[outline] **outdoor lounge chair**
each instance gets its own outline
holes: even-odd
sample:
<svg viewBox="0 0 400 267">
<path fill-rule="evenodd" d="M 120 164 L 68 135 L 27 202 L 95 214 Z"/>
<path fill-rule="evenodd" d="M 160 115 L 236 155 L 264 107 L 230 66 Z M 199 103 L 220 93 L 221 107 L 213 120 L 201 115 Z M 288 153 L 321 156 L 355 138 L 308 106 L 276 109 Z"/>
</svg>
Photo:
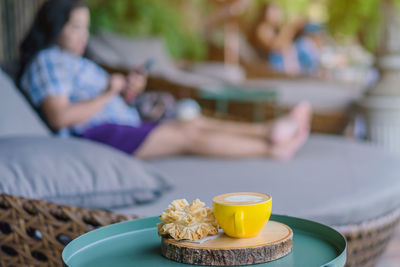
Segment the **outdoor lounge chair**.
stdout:
<svg viewBox="0 0 400 267">
<path fill-rule="evenodd" d="M 348 252 L 348 266 L 373 266 L 384 250 L 400 218 L 400 187 L 398 157 L 369 144 L 327 135 L 312 135 L 307 143 L 290 162 L 279 162 L 263 158 L 234 160 L 197 157 L 170 157 L 144 163 L 106 146 L 83 140 L 66 139 L 53 137 L 5 74 L 0 71 L 0 155 L 3 159 L 0 163 L 0 193 L 16 196 L 20 195 L 31 198 L 47 199 L 59 203 L 70 203 L 88 208 L 111 209 L 115 212 L 143 216 L 159 215 L 173 199 L 186 198 L 190 201 L 198 197 L 210 206 L 212 197 L 221 193 L 243 191 L 259 191 L 271 193 L 273 200 L 273 213 L 302 217 L 333 226 L 345 235 L 349 243 Z M 20 206 L 29 200 L 8 197 L 8 204 L 0 204 L 0 222 L 6 222 L 10 225 L 32 220 Z M 13 243 L 21 238 L 32 239 L 21 230 L 16 238 L 13 234 L 3 238 L 9 231 L 5 224 L 0 229 L 1 244 L 13 248 L 0 253 L 14 253 Z M 160 177 L 169 180 L 170 190 L 152 190 L 162 186 Z M 44 225 L 54 221 L 52 217 L 43 216 L 37 223 Z M 72 211 L 71 216 L 80 216 L 79 209 L 65 209 Z M 152 191 L 139 189 L 145 183 Z M 103 192 L 112 186 L 112 192 Z M 44 202 L 36 202 L 40 205 L 47 206 Z M 50 212 L 45 207 L 41 212 Z M 127 184 L 133 187 L 128 191 Z M 138 183 L 131 182 L 138 179 Z M 77 234 L 85 232 L 80 230 Z"/>
<path fill-rule="evenodd" d="M 172 93 L 177 99 L 189 97 L 196 99 L 206 110 L 207 115 L 216 115 L 216 103 L 203 99 L 200 88 L 216 88 L 231 85 L 244 88 L 245 90 L 262 89 L 275 91 L 277 95 L 275 103 L 275 110 L 287 110 L 300 101 L 309 101 L 314 108 L 312 127 L 312 132 L 342 134 L 350 120 L 352 103 L 362 96 L 364 89 L 360 87 L 302 77 L 293 78 L 278 76 L 271 78 L 258 78 L 246 79 L 243 69 L 237 66 L 227 66 L 222 63 L 200 63 L 189 69 L 194 72 L 184 71 L 178 68 L 165 50 L 161 38 L 141 38 L 129 37 L 107 32 L 103 32 L 91 38 L 88 49 L 88 56 L 98 63 L 111 70 L 128 71 L 149 59 L 155 59 L 154 68 L 151 70 L 147 90 L 166 91 Z M 238 120 L 252 121 L 254 105 L 232 100 L 229 104 L 229 117 Z M 265 105 L 265 113 L 268 114 L 267 118 L 271 118 L 275 114 L 270 105 Z M 259 65 L 254 68 L 260 69 Z"/>
</svg>

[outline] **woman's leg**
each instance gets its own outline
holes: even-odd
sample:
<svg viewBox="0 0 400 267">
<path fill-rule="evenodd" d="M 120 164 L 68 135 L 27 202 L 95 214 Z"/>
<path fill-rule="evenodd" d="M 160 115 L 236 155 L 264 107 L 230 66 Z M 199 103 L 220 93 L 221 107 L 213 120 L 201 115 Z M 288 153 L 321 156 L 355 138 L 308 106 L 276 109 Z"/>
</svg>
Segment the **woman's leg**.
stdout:
<svg viewBox="0 0 400 267">
<path fill-rule="evenodd" d="M 206 131 L 200 127 L 195 121 L 187 122 L 170 121 L 163 124 L 153 130 L 145 141 L 138 149 L 135 155 L 140 158 L 150 158 L 173 155 L 184 154 L 193 154 L 206 156 L 223 157 L 268 156 L 268 144 L 262 138 L 254 138 L 222 132 Z"/>
<path fill-rule="evenodd" d="M 298 59 L 298 54 L 295 45 L 292 45 L 286 49 L 282 54 L 283 59 L 284 63 L 284 72 L 290 75 L 297 75 L 301 74 L 301 70 Z"/>
<path fill-rule="evenodd" d="M 273 121 L 265 123 L 250 123 L 226 121 L 203 117 L 197 120 L 198 126 L 205 130 L 230 133 L 236 135 L 245 135 L 252 137 L 264 138 L 266 140 L 270 139 L 274 142 L 284 142 L 291 138 L 299 128 L 304 128 L 309 127 L 311 114 L 311 106 L 307 103 L 300 103 L 287 114 Z"/>
<path fill-rule="evenodd" d="M 281 159 L 287 159 L 291 157 L 299 147 L 303 144 L 307 137 L 309 131 L 298 131 L 291 139 L 284 143 L 269 143 L 263 138 L 250 137 L 245 135 L 238 135 L 223 131 L 212 131 L 206 130 L 194 121 L 187 122 L 171 121 L 163 124 L 153 130 L 145 141 L 139 148 L 134 155 L 143 159 L 182 154 L 192 154 L 216 157 L 248 157 L 269 156 Z"/>
<path fill-rule="evenodd" d="M 200 129 L 207 131 L 224 132 L 229 133 L 235 135 L 244 135 L 250 137 L 266 138 L 270 130 L 271 122 L 257 123 L 238 122 L 221 120 L 213 118 L 205 117 L 201 117 L 195 120 L 195 121 Z"/>
</svg>

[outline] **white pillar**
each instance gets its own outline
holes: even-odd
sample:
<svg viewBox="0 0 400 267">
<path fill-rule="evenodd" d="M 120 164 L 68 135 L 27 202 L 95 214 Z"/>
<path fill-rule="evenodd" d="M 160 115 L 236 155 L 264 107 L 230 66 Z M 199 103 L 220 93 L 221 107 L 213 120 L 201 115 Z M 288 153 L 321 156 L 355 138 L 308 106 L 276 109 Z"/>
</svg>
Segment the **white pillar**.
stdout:
<svg viewBox="0 0 400 267">
<path fill-rule="evenodd" d="M 397 13 L 397 8 L 392 0 L 382 0 L 382 11 L 383 17 L 380 40 L 377 62 L 377 65 L 380 70 L 381 78 L 376 87 L 369 91 L 359 103 L 359 107 L 366 120 L 367 134 L 367 138 L 371 141 L 378 144 L 391 151 L 400 154 L 400 19 Z"/>
</svg>

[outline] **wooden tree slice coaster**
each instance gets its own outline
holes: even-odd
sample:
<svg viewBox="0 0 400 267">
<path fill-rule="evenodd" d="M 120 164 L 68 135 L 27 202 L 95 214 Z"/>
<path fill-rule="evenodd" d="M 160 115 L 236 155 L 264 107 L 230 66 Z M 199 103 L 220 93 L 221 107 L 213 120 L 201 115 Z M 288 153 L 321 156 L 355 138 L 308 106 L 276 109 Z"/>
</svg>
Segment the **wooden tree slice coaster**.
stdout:
<svg viewBox="0 0 400 267">
<path fill-rule="evenodd" d="M 232 238 L 224 234 L 214 239 L 209 240 L 202 243 L 197 243 L 177 241 L 166 238 L 162 238 L 161 247 L 162 255 L 167 258 L 182 263 L 198 265 L 216 265 L 221 266 L 244 265 L 263 263 L 278 259 L 290 253 L 292 249 L 293 232 L 287 225 L 273 221 L 269 221 L 261 233 L 255 237 L 247 238 Z"/>
</svg>

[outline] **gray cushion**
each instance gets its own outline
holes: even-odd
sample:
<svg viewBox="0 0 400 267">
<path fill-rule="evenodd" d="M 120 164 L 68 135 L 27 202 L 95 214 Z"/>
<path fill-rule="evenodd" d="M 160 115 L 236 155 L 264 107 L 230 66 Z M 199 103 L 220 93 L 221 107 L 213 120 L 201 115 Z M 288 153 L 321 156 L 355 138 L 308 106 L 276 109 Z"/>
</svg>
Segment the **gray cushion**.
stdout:
<svg viewBox="0 0 400 267">
<path fill-rule="evenodd" d="M 92 36 L 89 41 L 88 52 L 89 57 L 99 63 L 115 68 L 120 68 L 129 70 L 143 63 L 149 59 L 154 59 L 154 66 L 152 67 L 152 71 L 157 73 L 175 69 L 174 64 L 164 47 L 163 42 L 160 38 L 154 37 L 131 37 L 104 31 L 100 31 L 98 35 Z"/>
<path fill-rule="evenodd" d="M 345 110 L 349 108 L 353 102 L 357 101 L 363 94 L 366 87 L 364 86 L 353 84 L 348 84 L 336 81 L 328 81 L 311 78 L 300 78 L 296 79 L 258 79 L 248 80 L 243 84 L 247 88 L 265 88 L 275 90 L 279 96 L 278 101 L 280 105 L 288 107 L 294 106 L 301 101 L 308 101 L 316 112 L 332 112 Z"/>
<path fill-rule="evenodd" d="M 232 65 L 226 64 L 222 62 L 217 62 L 209 61 L 207 62 L 201 62 L 195 63 L 190 67 L 190 71 L 196 74 L 220 80 L 227 83 L 234 84 L 240 84 L 244 82 L 246 78 L 245 70 L 241 66 L 237 65 Z"/>
<path fill-rule="evenodd" d="M 44 124 L 31 107 L 24 97 L 18 90 L 10 78 L 0 69 L 0 137 L 19 135 L 26 135 L 30 134 L 46 136 L 50 135 L 50 131 Z"/>
<path fill-rule="evenodd" d="M 171 82 L 193 87 L 209 85 L 221 84 L 221 77 L 217 78 L 207 75 L 199 74 L 180 70 L 175 66 L 173 61 L 166 50 L 161 39 L 156 37 L 131 37 L 104 31 L 101 31 L 98 35 L 92 36 L 89 41 L 88 50 L 88 56 L 99 64 L 109 67 L 128 71 L 142 64 L 149 59 L 154 59 L 154 65 L 150 71 L 150 75 L 165 79 Z"/>
<path fill-rule="evenodd" d="M 179 157 L 153 161 L 152 165 L 174 179 L 174 190 L 165 195 L 158 201 L 149 205 L 138 206 L 121 211 L 147 216 L 160 214 L 172 200 L 179 198 L 186 198 L 191 201 L 197 197 L 211 206 L 212 197 L 221 193 L 247 191 L 266 192 L 271 194 L 273 198 L 273 213 L 303 217 L 331 225 L 344 225 L 357 223 L 383 215 L 400 206 L 400 169 L 399 158 L 371 145 L 351 141 L 343 138 L 319 135 L 314 135 L 299 152 L 294 159 L 288 162 L 280 162 L 264 159 L 234 160 L 212 159 L 196 157 Z"/>
<path fill-rule="evenodd" d="M 123 153 L 100 144 L 74 138 L 66 139 L 47 137 L 15 137 L 13 138 L 0 138 L 0 192 L 32 198 L 36 198 L 66 204 L 96 208 L 108 208 L 152 201 L 161 195 L 168 187 L 167 181 L 157 172 L 145 164 Z"/>
</svg>

